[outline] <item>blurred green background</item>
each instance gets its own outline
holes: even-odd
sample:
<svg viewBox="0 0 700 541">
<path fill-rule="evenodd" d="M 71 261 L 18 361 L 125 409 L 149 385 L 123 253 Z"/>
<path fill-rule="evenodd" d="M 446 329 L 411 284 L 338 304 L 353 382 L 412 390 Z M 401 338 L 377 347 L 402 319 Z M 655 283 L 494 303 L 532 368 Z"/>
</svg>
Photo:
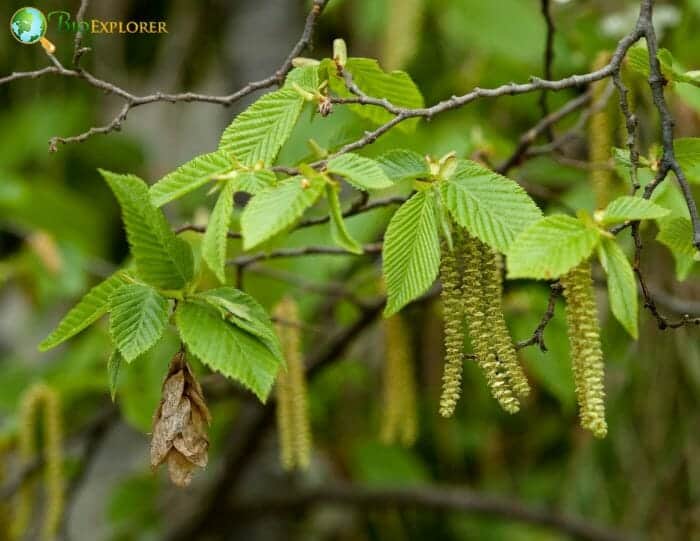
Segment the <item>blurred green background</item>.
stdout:
<svg viewBox="0 0 700 541">
<path fill-rule="evenodd" d="M 179 492 L 148 469 L 147 434 L 169 358 L 177 347 L 175 338 L 122 372 L 116 407 L 89 463 L 83 464 L 85 428 L 111 409 L 105 365 L 111 350 L 105 324 L 85 332 L 55 353 L 41 354 L 35 348 L 64 312 L 92 285 L 122 263 L 128 252 L 116 205 L 96 169 L 135 173 L 152 182 L 195 155 L 215 149 L 220 133 L 245 103 L 227 109 L 205 104 L 156 104 L 132 110 L 122 131 L 47 153 L 49 137 L 76 134 L 111 120 L 122 104 L 77 80 L 51 76 L 0 86 L 0 449 L 6 480 L 16 475 L 17 405 L 23 391 L 35 381 L 46 381 L 59 391 L 63 403 L 67 448 L 66 471 L 81 479 L 69 497 L 63 537 L 78 540 L 162 540 L 202 503 L 200 488 L 220 474 L 218 453 L 235 428 L 243 400 L 224 392 L 209 398 L 214 415 L 212 464 L 189 491 Z M 384 345 L 381 325 L 373 325 L 336 361 L 316 375 L 310 385 L 314 457 L 309 473 L 289 477 L 279 467 L 274 432 L 263 439 L 235 492 L 261 495 L 341 479 L 378 486 L 449 483 L 556 509 L 658 540 L 700 539 L 700 342 L 697 328 L 660 331 L 645 313 L 638 342 L 632 342 L 611 316 L 603 294 L 599 304 L 607 366 L 609 436 L 598 442 L 578 428 L 562 304 L 545 332 L 548 354 L 531 348 L 521 351 L 535 390 L 520 414 L 508 416 L 492 400 L 476 367 L 467 363 L 463 398 L 453 419 L 441 420 L 436 412 L 442 365 L 440 309 L 436 302 L 419 303 L 406 309 L 419 389 L 420 436 L 414 448 L 381 445 L 378 438 Z M 451 95 L 542 74 L 545 26 L 537 0 L 332 0 L 318 26 L 312 57 L 328 56 L 333 37 L 346 38 L 352 56 L 377 57 L 385 68 L 408 70 L 430 104 Z M 169 34 L 152 36 L 88 35 L 85 68 L 138 94 L 187 90 L 224 94 L 275 71 L 300 33 L 309 3 L 287 0 L 209 0 L 200 2 L 115 0 L 91 4 L 88 17 L 124 20 L 168 20 Z M 230 540 L 558 540 L 567 536 L 521 523 L 460 513 L 338 510 L 242 521 L 225 535 Z M 365 300 L 377 296 L 379 262 L 343 257 L 311 257 L 274 263 L 245 274 L 244 288 L 269 308 L 288 292 L 301 302 L 305 318 L 304 343 L 310 353 L 337 327 L 353 323 L 359 312 L 351 303 L 311 292 L 297 282 L 346 286 Z M 498 164 L 510 154 L 521 134 L 541 119 L 538 94 L 479 101 L 421 125 L 415 135 L 391 134 L 365 150 L 369 156 L 399 146 L 438 156 L 450 151 Z M 633 26 L 638 6 L 634 1 L 552 1 L 556 28 L 553 77 L 588 71 L 597 52 L 610 49 Z M 547 211 L 594 207 L 589 171 L 544 154 L 511 171 Z M 700 284 L 696 268 L 682 284 L 675 281 L 673 258 L 649 229 L 644 268 L 665 312 L 682 314 L 700 306 Z M 700 0 L 658 3 L 655 14 L 661 41 L 687 69 L 700 69 Z M 309 137 L 330 148 L 359 135 L 368 125 L 339 106 L 328 120 L 306 114 L 279 158 L 283 165 L 308 154 Z M 547 304 L 548 287 L 530 282 L 507 283 L 506 314 L 515 339 L 529 338 Z M 680 84 L 667 92 L 677 124 L 677 136 L 700 136 L 700 91 Z M 0 33 L 0 74 L 42 68 L 48 61 L 39 46 L 19 46 L 8 33 Z M 172 224 L 204 223 L 214 201 L 203 190 L 166 209 Z M 644 154 L 658 139 L 658 123 L 642 80 L 633 80 Z M 375 241 L 392 212 L 388 208 L 349 221 L 357 239 Z M 293 234 L 286 245 L 330 244 L 328 230 L 321 226 Z M 573 160 L 587 159 L 586 129 L 575 134 L 563 152 Z M 60 59 L 69 65 L 73 35 L 48 31 Z M 36 5 L 45 12 L 78 9 L 77 0 L 48 1 Z M 548 96 L 553 109 L 578 94 L 573 90 Z M 4 1 L 0 16 L 8 19 L 23 2 Z M 575 114 L 555 128 L 559 134 L 575 125 Z M 229 254 L 241 252 L 234 241 Z"/>
</svg>

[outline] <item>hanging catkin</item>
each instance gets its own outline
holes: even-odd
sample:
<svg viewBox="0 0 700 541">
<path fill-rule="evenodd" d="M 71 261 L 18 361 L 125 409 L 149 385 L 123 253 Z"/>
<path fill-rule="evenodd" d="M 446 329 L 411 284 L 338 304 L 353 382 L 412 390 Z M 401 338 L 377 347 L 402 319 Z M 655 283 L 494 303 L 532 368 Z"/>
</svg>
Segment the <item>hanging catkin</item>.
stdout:
<svg viewBox="0 0 700 541">
<path fill-rule="evenodd" d="M 497 357 L 493 337 L 494 329 L 490 327 L 486 314 L 492 309 L 487 304 L 487 299 L 485 294 L 487 274 L 485 270 L 487 247 L 474 237 L 469 237 L 465 244 L 464 257 L 464 277 L 462 289 L 464 304 L 464 310 L 471 343 L 477 361 L 483 371 L 492 394 L 507 413 L 516 413 L 519 409 L 519 403 L 513 392 L 505 370 Z"/>
<path fill-rule="evenodd" d="M 412 445 L 415 441 L 417 434 L 417 413 L 415 381 L 409 335 L 401 316 L 396 315 L 384 320 L 385 342 L 386 349 L 383 380 L 383 399 L 384 403 L 380 436 L 381 440 L 386 444 L 392 444 L 399 442 L 406 446 Z"/>
<path fill-rule="evenodd" d="M 607 426 L 605 418 L 604 389 L 604 370 L 598 318 L 590 267 L 589 263 L 583 262 L 561 278 L 565 296 L 568 333 L 577 398 L 580 410 L 581 425 L 592 432 L 596 437 L 603 438 L 607 433 Z"/>
<path fill-rule="evenodd" d="M 295 469 L 306 469 L 310 463 L 311 443 L 311 435 L 307 401 L 307 394 L 304 364 L 301 351 L 301 339 L 299 329 L 296 324 L 299 320 L 298 308 L 294 300 L 286 296 L 273 311 L 278 321 L 277 328 L 287 365 L 286 371 L 282 370 L 277 378 L 277 419 L 280 448 L 280 457 L 283 467 L 288 470 Z"/>
<path fill-rule="evenodd" d="M 62 464 L 63 459 L 62 448 L 62 428 L 60 400 L 57 392 L 44 383 L 32 385 L 23 395 L 20 406 L 20 420 L 19 449 L 22 462 L 27 465 L 37 458 L 36 435 L 39 411 L 43 406 L 43 447 L 45 495 L 45 507 L 42 531 L 42 540 L 50 541 L 55 538 L 63 511 L 64 501 L 64 478 Z M 30 518 L 37 515 L 33 512 L 34 494 L 33 486 L 30 482 L 21 488 L 15 508 L 15 514 L 11 532 L 11 538 L 17 540 L 22 538 L 28 527 Z"/>
<path fill-rule="evenodd" d="M 595 198 L 596 208 L 601 209 L 606 207 L 610 199 L 613 178 L 612 173 L 606 166 L 611 156 L 613 129 L 611 125 L 610 108 L 607 103 L 601 103 L 604 99 L 608 82 L 604 80 L 592 83 L 592 100 L 594 111 L 591 115 L 589 123 L 588 139 L 589 149 L 589 159 L 595 166 L 591 174 L 591 180 Z M 610 61 L 611 56 L 609 52 L 604 51 L 598 54 L 592 65 L 592 70 L 597 70 L 607 65 Z"/>
<path fill-rule="evenodd" d="M 444 417 L 451 417 L 454 413 L 456 405 L 461 395 L 464 348 L 463 328 L 464 304 L 462 296 L 462 280 L 458 255 L 465 247 L 466 241 L 462 232 L 456 230 L 453 235 L 454 241 L 454 247 L 451 251 L 445 242 L 442 247 L 440 278 L 442 286 L 441 296 L 444 328 L 444 339 L 445 359 L 443 373 L 443 384 L 439 412 Z"/>
<path fill-rule="evenodd" d="M 492 348 L 495 352 L 503 371 L 507 374 L 512 390 L 519 396 L 524 397 L 530 394 L 530 388 L 524 371 L 518 360 L 517 354 L 509 331 L 506 324 L 502 305 L 503 286 L 502 257 L 482 242 L 481 246 L 483 257 L 484 302 L 486 315 L 486 328 L 491 332 Z"/>
</svg>

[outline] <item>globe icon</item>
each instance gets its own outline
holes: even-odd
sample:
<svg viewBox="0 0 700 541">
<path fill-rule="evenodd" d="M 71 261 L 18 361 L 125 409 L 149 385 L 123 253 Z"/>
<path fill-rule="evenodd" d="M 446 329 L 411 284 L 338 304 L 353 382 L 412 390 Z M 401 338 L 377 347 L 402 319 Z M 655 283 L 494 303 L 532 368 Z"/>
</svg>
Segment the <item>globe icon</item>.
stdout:
<svg viewBox="0 0 700 541">
<path fill-rule="evenodd" d="M 34 44 L 41 40 L 47 32 L 47 21 L 43 13 L 39 10 L 33 7 L 25 7 L 17 10 L 10 20 L 10 26 L 12 35 L 21 43 L 26 44 Z"/>
</svg>

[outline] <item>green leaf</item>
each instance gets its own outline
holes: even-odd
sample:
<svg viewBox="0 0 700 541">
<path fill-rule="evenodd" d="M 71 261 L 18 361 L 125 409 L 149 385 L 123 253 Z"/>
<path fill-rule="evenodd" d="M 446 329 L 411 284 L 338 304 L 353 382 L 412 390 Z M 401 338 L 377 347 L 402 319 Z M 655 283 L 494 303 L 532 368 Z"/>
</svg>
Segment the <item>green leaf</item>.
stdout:
<svg viewBox="0 0 700 541">
<path fill-rule="evenodd" d="M 153 347 L 162 336 L 168 319 L 168 301 L 153 288 L 144 284 L 133 283 L 124 285 L 113 293 L 110 300 L 110 333 L 116 345 L 126 362 L 130 362 Z"/>
<path fill-rule="evenodd" d="M 285 88 L 263 96 L 238 116 L 224 132 L 221 139 L 219 149 L 232 153 L 238 161 L 247 166 L 254 166 L 258 161 L 262 161 L 265 166 L 272 164 L 281 148 L 289 137 L 303 107 L 304 99 L 293 89 Z"/>
<path fill-rule="evenodd" d="M 700 86 L 700 74 L 696 71 L 686 71 L 675 59 L 670 51 L 664 48 L 659 48 L 657 54 L 663 76 L 670 82 L 681 83 L 685 83 L 696 86 Z M 648 78 L 650 73 L 649 62 L 649 55 L 646 43 L 638 43 L 629 49 L 627 56 L 630 68 Z"/>
<path fill-rule="evenodd" d="M 127 283 L 126 274 L 120 271 L 111 276 L 90 290 L 64 317 L 52 333 L 40 343 L 39 350 L 44 351 L 53 348 L 82 331 L 109 311 L 109 304 L 112 293 Z"/>
<path fill-rule="evenodd" d="M 121 364 L 123 359 L 121 354 L 116 347 L 108 359 L 107 367 L 109 388 L 112 401 L 113 403 L 115 401 L 119 375 Z"/>
<path fill-rule="evenodd" d="M 696 260 L 697 252 L 691 241 L 693 235 L 692 224 L 688 218 L 676 218 L 659 224 L 661 229 L 657 236 L 657 240 L 669 248 L 675 259 L 675 266 L 677 279 L 681 281 L 685 280 L 688 276 Z"/>
<path fill-rule="evenodd" d="M 437 225 L 436 207 L 433 192 L 422 191 L 417 193 L 397 210 L 389 224 L 385 236 L 383 252 L 383 265 L 388 297 L 385 315 L 389 316 L 400 310 L 403 306 L 423 293 L 432 285 L 437 275 L 440 261 L 440 246 Z"/>
<path fill-rule="evenodd" d="M 261 401 L 265 402 L 271 390 L 277 372 L 280 366 L 280 360 L 257 337 L 237 327 L 222 317 L 219 311 L 212 307 L 196 302 L 186 301 L 179 304 L 176 311 L 176 322 L 182 339 L 192 353 L 205 364 L 214 370 L 241 383 L 255 393 Z"/>
<path fill-rule="evenodd" d="M 409 150 L 399 149 L 394 149 L 380 156 L 377 161 L 391 181 L 395 183 L 405 180 L 427 177 L 431 174 L 427 161 L 418 153 Z"/>
<path fill-rule="evenodd" d="M 606 225 L 623 222 L 630 220 L 656 219 L 666 216 L 670 211 L 658 205 L 640 197 L 626 196 L 621 196 L 610 203 L 604 211 L 602 215 L 601 224 Z"/>
<path fill-rule="evenodd" d="M 100 170 L 103 176 L 119 201 L 128 239 L 138 274 L 143 280 L 159 288 L 167 290 L 177 290 L 185 287 L 193 276 L 193 257 L 191 248 L 185 241 L 177 237 L 172 231 L 162 212 L 154 207 L 151 202 L 146 184 L 137 177 L 130 175 L 120 175 Z"/>
<path fill-rule="evenodd" d="M 446 182 L 441 183 L 443 200 L 454 220 L 473 235 L 499 251 L 506 252 L 516 236 L 541 217 L 541 211 L 523 189 L 516 183 L 472 161 L 460 160 L 454 173 Z"/>
<path fill-rule="evenodd" d="M 359 254 L 363 253 L 362 247 L 351 235 L 347 229 L 343 217 L 338 195 L 338 191 L 336 187 L 329 184 L 326 187 L 326 195 L 328 200 L 330 217 L 331 231 L 334 242 L 352 253 Z"/>
<path fill-rule="evenodd" d="M 590 256 L 600 239 L 600 232 L 596 229 L 588 227 L 579 220 L 575 218 L 560 214 L 546 217 L 536 222 L 522 232 L 512 244 L 510 250 L 506 252 L 509 278 L 553 279 L 559 277 Z"/>
<path fill-rule="evenodd" d="M 244 249 L 249 250 L 266 241 L 294 224 L 303 214 L 306 210 L 317 202 L 322 193 L 326 183 L 322 176 L 315 175 L 308 179 L 298 176 L 282 181 L 275 187 L 263 191 L 253 197 L 246 207 L 242 215 L 241 220 L 244 242 Z"/>
<path fill-rule="evenodd" d="M 294 83 L 302 89 L 308 92 L 315 93 L 318 89 L 320 84 L 319 79 L 319 65 L 314 65 L 310 66 L 305 66 L 292 69 L 286 77 L 284 87 L 287 88 L 293 88 Z"/>
<path fill-rule="evenodd" d="M 207 183 L 214 177 L 230 172 L 234 167 L 228 153 L 223 150 L 199 156 L 181 166 L 171 173 L 167 175 L 149 188 L 151 200 L 157 208 L 171 201 L 179 198 L 193 191 Z"/>
<path fill-rule="evenodd" d="M 674 149 L 676 158 L 678 162 L 689 181 L 696 183 L 700 183 L 700 138 L 679 138 L 674 141 Z"/>
<path fill-rule="evenodd" d="M 328 161 L 327 168 L 327 172 L 338 174 L 347 180 L 352 185 L 361 190 L 379 190 L 393 186 L 393 184 L 376 161 L 371 159 L 348 153 L 332 158 Z"/>
<path fill-rule="evenodd" d="M 240 191 L 255 195 L 268 188 L 275 186 L 277 181 L 275 174 L 273 172 L 265 170 L 260 170 L 258 171 L 240 171 L 235 178 L 235 191 L 240 193 Z"/>
<path fill-rule="evenodd" d="M 233 206 L 233 196 L 236 185 L 233 180 L 229 180 L 224 184 L 208 223 L 206 232 L 202 241 L 202 256 L 204 260 L 210 268 L 216 275 L 220 282 L 225 283 L 225 267 L 227 239 Z"/>
<path fill-rule="evenodd" d="M 634 273 L 626 256 L 615 240 L 605 237 L 598 247 L 598 253 L 601 264 L 607 274 L 608 290 L 611 308 L 614 316 L 634 339 L 638 339 L 638 297 Z"/>
<path fill-rule="evenodd" d="M 197 297 L 204 300 L 221 311 L 222 316 L 241 329 L 259 338 L 268 349 L 283 363 L 284 361 L 278 337 L 268 314 L 264 308 L 251 296 L 237 289 L 230 287 L 223 287 L 199 293 Z"/>
<path fill-rule="evenodd" d="M 420 108 L 424 106 L 424 100 L 422 94 L 409 75 L 402 71 L 393 71 L 388 73 L 383 71 L 376 60 L 367 58 L 350 58 L 347 62 L 345 68 L 352 76 L 354 82 L 367 95 L 378 98 L 385 98 L 394 105 L 407 108 Z M 370 105 L 349 105 L 350 109 L 356 114 L 377 124 L 383 124 L 391 120 L 394 116 L 382 107 Z M 330 62 L 329 67 L 329 81 L 331 89 L 341 97 L 353 96 L 347 89 L 342 78 L 335 73 L 335 66 Z M 398 124 L 397 129 L 406 132 L 414 131 L 419 119 L 409 119 Z"/>
</svg>

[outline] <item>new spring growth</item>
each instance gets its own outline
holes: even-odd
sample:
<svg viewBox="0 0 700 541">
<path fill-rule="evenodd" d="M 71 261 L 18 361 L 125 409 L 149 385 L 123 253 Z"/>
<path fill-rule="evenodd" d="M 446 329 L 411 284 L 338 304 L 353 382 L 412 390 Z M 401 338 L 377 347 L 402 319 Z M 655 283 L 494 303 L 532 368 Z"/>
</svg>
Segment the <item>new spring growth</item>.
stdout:
<svg viewBox="0 0 700 541">
<path fill-rule="evenodd" d="M 581 425 L 600 439 L 607 434 L 607 424 L 605 419 L 604 388 L 604 372 L 603 357 L 600 339 L 600 330 L 589 262 L 583 262 L 561 278 L 566 304 L 567 327 L 577 400 L 580 410 Z"/>
<path fill-rule="evenodd" d="M 506 324 L 502 305 L 503 287 L 503 280 L 502 257 L 482 243 L 483 256 L 484 290 L 484 302 L 486 314 L 486 325 L 492 335 L 492 347 L 496 354 L 497 358 L 508 378 L 510 386 L 519 397 L 529 396 L 530 388 L 522 367 L 518 360 L 512 338 Z"/>
<path fill-rule="evenodd" d="M 347 63 L 348 58 L 347 47 L 346 42 L 342 39 L 338 38 L 333 40 L 333 59 L 336 64 L 339 68 L 344 68 Z"/>
<path fill-rule="evenodd" d="M 488 260 L 490 253 L 490 249 L 475 237 L 470 237 L 467 243 L 465 253 L 465 267 L 463 293 L 465 301 L 465 314 L 470 338 L 477 362 L 483 371 L 492 394 L 504 410 L 510 413 L 515 413 L 519 410 L 520 406 L 513 389 L 506 370 L 496 353 L 497 345 L 494 341 L 493 315 L 488 304 L 489 297 L 486 293 L 491 286 L 490 284 L 493 279 L 493 272 Z"/>
<path fill-rule="evenodd" d="M 306 469 L 310 463 L 311 447 L 311 430 L 308 409 L 305 370 L 301 348 L 300 328 L 292 323 L 299 321 L 299 311 L 295 301 L 291 297 L 286 297 L 275 308 L 274 315 L 280 323 L 276 327 L 288 368 L 280 372 L 276 383 L 277 401 L 277 421 L 281 463 L 286 470 L 299 469 Z"/>
<path fill-rule="evenodd" d="M 443 308 L 444 339 L 445 361 L 442 380 L 443 384 L 439 410 L 442 417 L 451 417 L 454 413 L 458 401 L 461 395 L 464 348 L 463 326 L 464 305 L 463 301 L 461 271 L 457 255 L 463 252 L 465 244 L 464 233 L 457 228 L 453 235 L 454 249 L 450 250 L 448 244 L 443 242 L 440 271 L 440 278 L 442 286 L 441 297 Z"/>
<path fill-rule="evenodd" d="M 43 407 L 43 448 L 45 495 L 45 506 L 41 538 L 45 541 L 50 541 L 55 538 L 63 511 L 64 505 L 63 440 L 60 397 L 57 392 L 46 384 L 40 383 L 32 386 L 26 391 L 21 399 L 19 417 L 19 449 L 22 463 L 29 466 L 37 457 L 38 452 L 36 437 L 40 411 Z M 11 530 L 11 539 L 21 539 L 27 530 L 31 520 L 35 520 L 39 514 L 34 511 L 34 484 L 25 482 L 17 496 L 14 519 Z"/>
</svg>

